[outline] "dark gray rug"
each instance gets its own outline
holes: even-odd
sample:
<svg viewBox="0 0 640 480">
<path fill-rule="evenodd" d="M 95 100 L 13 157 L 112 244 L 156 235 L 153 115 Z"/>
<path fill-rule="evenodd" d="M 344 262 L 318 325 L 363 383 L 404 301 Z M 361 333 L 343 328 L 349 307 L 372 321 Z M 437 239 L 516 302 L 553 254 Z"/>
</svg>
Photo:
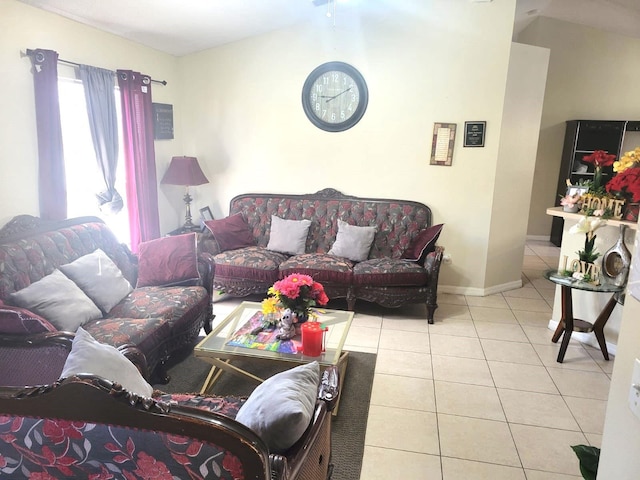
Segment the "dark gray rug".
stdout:
<svg viewBox="0 0 640 480">
<path fill-rule="evenodd" d="M 338 415 L 332 418 L 332 461 L 334 465 L 333 480 L 359 480 L 361 469 L 370 398 L 376 360 L 376 354 L 350 352 L 348 365 L 345 378 L 341 379 L 341 396 Z M 171 380 L 167 385 L 155 384 L 154 388 L 171 393 L 186 393 L 199 392 L 210 368 L 209 364 L 189 354 L 169 369 Z M 213 393 L 219 395 L 227 395 L 248 396 L 255 387 L 254 383 L 225 372 L 215 384 Z M 247 364 L 239 361 L 234 364 L 264 378 L 286 369 L 284 365 L 265 362 Z"/>
</svg>

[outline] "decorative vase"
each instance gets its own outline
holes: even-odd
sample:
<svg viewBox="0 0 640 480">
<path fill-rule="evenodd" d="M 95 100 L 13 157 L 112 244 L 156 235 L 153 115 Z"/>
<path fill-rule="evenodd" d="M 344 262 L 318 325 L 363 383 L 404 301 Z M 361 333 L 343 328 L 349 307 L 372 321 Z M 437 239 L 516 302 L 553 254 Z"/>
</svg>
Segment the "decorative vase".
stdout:
<svg viewBox="0 0 640 480">
<path fill-rule="evenodd" d="M 573 204 L 575 205 L 567 205 L 563 206 L 563 211 L 566 212 L 570 213 L 574 213 L 578 212 L 579 208 L 577 204 Z"/>
<path fill-rule="evenodd" d="M 608 277 L 612 279 L 615 285 L 621 286 L 626 283 L 631 262 L 631 254 L 626 246 L 624 241 L 626 225 L 620 225 L 620 232 L 619 237 L 615 244 L 604 254 L 602 261 L 603 272 Z"/>
<path fill-rule="evenodd" d="M 306 309 L 302 309 L 294 311 L 295 316 L 296 315 L 297 323 L 299 324 L 307 322 L 309 318 L 309 311 Z"/>
<path fill-rule="evenodd" d="M 639 217 L 640 209 L 640 203 L 627 203 L 625 211 L 624 220 L 633 222 L 637 222 Z"/>
</svg>

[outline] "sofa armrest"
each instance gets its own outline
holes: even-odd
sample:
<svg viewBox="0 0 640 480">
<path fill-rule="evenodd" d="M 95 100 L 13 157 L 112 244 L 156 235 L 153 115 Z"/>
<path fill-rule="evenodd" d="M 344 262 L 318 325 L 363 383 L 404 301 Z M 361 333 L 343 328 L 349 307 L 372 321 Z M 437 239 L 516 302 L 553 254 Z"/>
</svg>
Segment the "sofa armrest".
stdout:
<svg viewBox="0 0 640 480">
<path fill-rule="evenodd" d="M 70 351 L 74 334 L 69 332 L 47 332 L 30 335 L 0 335 L 0 364 L 4 366 L 0 371 L 0 385 L 9 386 L 20 386 L 49 384 L 58 380 Z"/>
</svg>

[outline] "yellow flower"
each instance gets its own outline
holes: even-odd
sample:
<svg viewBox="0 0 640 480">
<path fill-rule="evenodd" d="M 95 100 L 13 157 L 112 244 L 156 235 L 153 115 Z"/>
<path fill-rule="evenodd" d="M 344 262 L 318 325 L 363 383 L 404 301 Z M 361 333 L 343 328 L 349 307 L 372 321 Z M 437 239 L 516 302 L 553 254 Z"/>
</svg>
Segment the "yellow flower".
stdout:
<svg viewBox="0 0 640 480">
<path fill-rule="evenodd" d="M 264 315 L 267 315 L 275 313 L 278 311 L 278 299 L 275 297 L 268 297 L 262 301 L 262 311 Z"/>
<path fill-rule="evenodd" d="M 619 173 L 633 166 L 638 162 L 640 162 L 640 147 L 636 147 L 635 149 L 627 152 L 621 157 L 619 161 L 614 162 L 613 167 L 614 172 Z"/>
</svg>

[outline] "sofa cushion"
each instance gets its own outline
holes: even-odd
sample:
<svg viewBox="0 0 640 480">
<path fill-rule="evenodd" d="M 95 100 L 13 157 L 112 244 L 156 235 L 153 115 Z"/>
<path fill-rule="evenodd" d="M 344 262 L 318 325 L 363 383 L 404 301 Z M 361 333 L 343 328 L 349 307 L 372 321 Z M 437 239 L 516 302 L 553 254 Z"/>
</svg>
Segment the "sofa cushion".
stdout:
<svg viewBox="0 0 640 480">
<path fill-rule="evenodd" d="M 345 258 L 327 254 L 313 253 L 292 256 L 280 264 L 280 279 L 294 273 L 297 273 L 311 276 L 316 281 L 321 283 L 344 284 L 348 285 L 352 283 L 353 273 L 353 262 Z"/>
<path fill-rule="evenodd" d="M 66 378 L 75 374 L 87 373 L 96 375 L 120 384 L 127 390 L 141 396 L 152 397 L 153 389 L 144 379 L 136 367 L 119 351 L 115 347 L 98 342 L 85 330 L 79 327 L 73 340 L 71 352 L 67 358 L 60 378 Z"/>
<path fill-rule="evenodd" d="M 55 332 L 56 329 L 49 321 L 25 308 L 7 305 L 0 300 L 0 334 L 34 334 L 48 332 Z"/>
<path fill-rule="evenodd" d="M 101 311 L 85 293 L 71 280 L 57 269 L 49 275 L 10 295 L 11 302 L 18 306 L 28 309 L 45 318 L 59 330 L 75 332 L 78 327 L 91 320 L 103 317 Z"/>
<path fill-rule="evenodd" d="M 376 227 L 361 227 L 351 225 L 341 220 L 338 220 L 338 231 L 335 242 L 328 253 L 334 255 L 350 259 L 357 262 L 362 261 L 367 259 L 375 236 Z"/>
<path fill-rule="evenodd" d="M 85 294 L 106 314 L 121 300 L 133 290 L 133 288 L 114 262 L 101 250 L 98 249 L 92 253 L 81 257 L 71 263 L 58 267 L 62 272 L 82 289 Z"/>
<path fill-rule="evenodd" d="M 313 414 L 317 396 L 320 371 L 318 362 L 302 365 L 272 376 L 256 388 L 238 412 L 236 420 L 250 428 L 262 438 L 273 453 L 282 453 L 294 445 L 308 427 Z"/>
<path fill-rule="evenodd" d="M 221 252 L 257 245 L 247 223 L 242 214 L 238 213 L 219 220 L 210 220 L 205 222 L 206 227 L 210 230 L 218 247 L 218 251 Z"/>
<path fill-rule="evenodd" d="M 141 243 L 139 247 L 138 274 L 137 287 L 154 286 L 187 285 L 197 283 L 200 279 L 197 267 L 196 233 L 164 237 Z"/>
<path fill-rule="evenodd" d="M 311 222 L 310 220 L 286 220 L 272 214 L 271 220 L 270 235 L 267 249 L 270 250 L 294 255 L 305 253 L 306 240 Z"/>
<path fill-rule="evenodd" d="M 440 224 L 438 225 L 434 225 L 420 231 L 411 241 L 401 258 L 406 259 L 420 263 L 421 265 L 424 264 L 426 255 L 435 250 L 435 246 L 444 224 Z"/>
<path fill-rule="evenodd" d="M 132 318 L 110 317 L 111 318 L 98 320 L 84 324 L 83 329 L 99 342 L 116 347 L 127 345 L 134 345 L 139 348 L 146 357 L 148 362 L 152 363 L 167 352 L 162 351 L 164 344 L 171 336 L 169 321 L 161 317 L 139 318 Z M 151 369 L 155 365 L 149 365 Z"/>
<path fill-rule="evenodd" d="M 371 259 L 355 264 L 353 271 L 353 285 L 362 286 L 422 286 L 427 283 L 428 277 L 426 270 L 417 263 L 408 260 L 383 258 L 381 259 Z"/>
<path fill-rule="evenodd" d="M 215 266 L 214 282 L 219 281 L 236 284 L 244 281 L 265 283 L 271 285 L 278 280 L 279 265 L 288 258 L 285 254 L 269 250 L 263 247 L 255 246 L 221 253 L 214 256 Z"/>
</svg>

